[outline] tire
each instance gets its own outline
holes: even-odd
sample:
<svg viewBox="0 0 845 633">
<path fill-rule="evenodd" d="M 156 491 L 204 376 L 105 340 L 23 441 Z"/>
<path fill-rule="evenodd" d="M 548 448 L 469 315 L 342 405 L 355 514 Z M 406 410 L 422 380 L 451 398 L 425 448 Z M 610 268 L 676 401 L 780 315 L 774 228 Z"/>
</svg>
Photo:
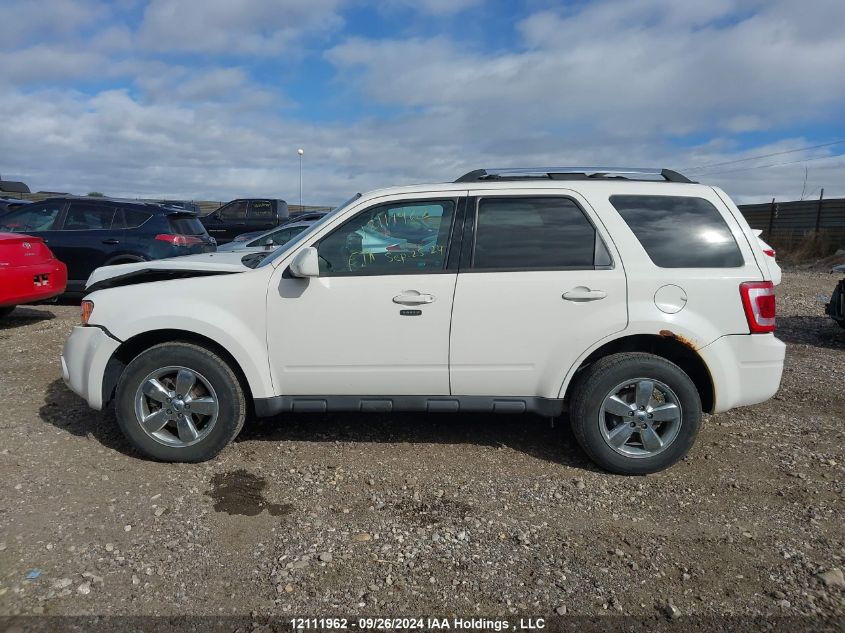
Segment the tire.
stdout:
<svg viewBox="0 0 845 633">
<path fill-rule="evenodd" d="M 13 305 L 11 306 L 0 307 L 0 319 L 2 319 L 8 316 L 15 310 L 16 306 Z"/>
<path fill-rule="evenodd" d="M 602 358 L 586 369 L 574 385 L 570 411 L 571 426 L 577 441 L 592 460 L 606 470 L 622 475 L 645 475 L 666 469 L 684 457 L 692 446 L 699 430 L 702 410 L 699 393 L 692 380 L 680 367 L 661 357 L 645 353 L 619 353 Z M 643 385 L 642 394 L 648 393 L 648 382 L 657 390 L 637 401 L 638 385 Z M 645 410 L 640 410 L 637 404 L 648 401 Z M 612 402 L 605 400 L 615 393 L 618 399 Z M 614 448 L 611 442 L 626 442 Z M 616 416 L 604 406 L 621 413 Z M 658 422 L 655 417 L 668 418 Z"/>
<path fill-rule="evenodd" d="M 213 458 L 237 436 L 244 424 L 247 408 L 243 387 L 231 367 L 216 354 L 201 346 L 184 342 L 170 342 L 151 347 L 132 360 L 121 375 L 116 391 L 116 417 L 121 430 L 130 442 L 140 453 L 157 460 L 171 462 L 201 462 Z M 146 431 L 141 423 L 141 416 L 150 420 L 151 432 Z M 189 385 L 193 385 L 184 393 L 175 393 Z M 162 387 L 164 391 L 156 389 L 152 380 Z M 160 430 L 153 429 L 166 418 Z M 150 394 L 140 391 L 145 384 Z M 190 419 L 191 425 L 186 424 L 183 415 Z M 189 374 L 195 378 L 191 384 Z"/>
</svg>

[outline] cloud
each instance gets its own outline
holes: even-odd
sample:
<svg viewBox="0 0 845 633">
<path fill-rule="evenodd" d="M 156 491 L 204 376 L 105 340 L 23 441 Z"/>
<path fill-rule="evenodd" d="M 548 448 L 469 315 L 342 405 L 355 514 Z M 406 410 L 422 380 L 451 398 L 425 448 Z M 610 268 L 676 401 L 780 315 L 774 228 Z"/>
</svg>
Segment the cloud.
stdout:
<svg viewBox="0 0 845 633">
<path fill-rule="evenodd" d="M 507 121 L 541 121 L 546 125 L 576 125 L 579 129 L 623 136 L 683 135 L 714 128 L 737 130 L 738 115 L 760 129 L 837 114 L 845 92 L 845 74 L 839 72 L 840 60 L 845 59 L 845 40 L 834 32 L 819 36 L 792 24 L 782 14 L 782 5 L 767 5 L 749 16 L 743 11 L 749 4 L 723 0 L 707 3 L 654 0 L 612 0 L 590 4 L 578 13 L 543 12 L 528 17 L 518 25 L 523 38 L 522 50 L 491 55 L 475 51 L 446 38 L 369 40 L 352 38 L 326 52 L 327 59 L 363 86 L 362 91 L 386 104 L 401 107 L 453 107 L 508 125 Z"/>
<path fill-rule="evenodd" d="M 395 184 L 448 180 L 477 167 L 550 164 L 619 164 L 694 167 L 815 145 L 841 129 L 845 79 L 838 67 L 845 54 L 845 44 L 834 25 L 845 21 L 845 2 L 820 0 L 796 8 L 789 0 L 599 0 L 528 14 L 513 27 L 517 44 L 491 52 L 482 42 L 417 25 L 409 32 L 380 13 L 390 37 L 369 37 L 338 31 L 348 16 L 340 0 L 247 1 L 243 3 L 152 0 L 127 12 L 125 4 L 50 0 L 67 23 L 34 16 L 19 30 L 27 35 L 4 51 L 0 74 L 0 173 L 25 180 L 35 188 L 80 192 L 98 190 L 117 195 L 228 199 L 245 194 L 298 198 L 298 147 L 305 147 L 305 200 L 314 203 L 335 203 L 358 191 Z M 808 191 L 826 186 L 825 196 L 845 195 L 845 159 L 833 157 L 845 148 L 836 146 L 690 172 L 723 187 L 740 201 L 795 197 L 801 193 L 805 166 L 796 164 L 756 167 L 808 158 Z M 418 12 L 441 15 L 474 5 L 472 1 L 418 3 Z M 290 75 L 314 73 L 313 83 L 286 84 Z M 304 47 L 326 50 L 317 61 L 295 52 Z M 287 90 L 308 100 L 292 102 Z"/>
<path fill-rule="evenodd" d="M 483 4 L 485 0 L 394 0 L 392 4 L 403 5 L 416 10 L 420 12 L 437 16 L 456 14 Z"/>
<path fill-rule="evenodd" d="M 343 22 L 337 10 L 341 0 L 240 0 L 236 2 L 229 0 L 151 0 L 145 10 L 139 33 L 140 43 L 150 51 L 180 51 L 232 55 L 275 55 L 302 41 L 306 37 L 333 31 L 341 26 Z"/>
</svg>

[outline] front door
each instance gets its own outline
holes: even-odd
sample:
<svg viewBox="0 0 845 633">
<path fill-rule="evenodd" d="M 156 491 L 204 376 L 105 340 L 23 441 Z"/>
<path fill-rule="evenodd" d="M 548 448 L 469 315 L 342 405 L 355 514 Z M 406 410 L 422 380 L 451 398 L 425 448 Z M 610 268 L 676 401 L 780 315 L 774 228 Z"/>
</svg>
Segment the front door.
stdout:
<svg viewBox="0 0 845 633">
<path fill-rule="evenodd" d="M 308 243 L 319 250 L 320 277 L 307 279 L 291 278 L 281 265 L 274 275 L 268 297 L 268 343 L 276 390 L 283 395 L 449 395 L 448 349 L 450 316 L 457 273 L 447 268 L 447 257 L 453 222 L 460 195 L 456 192 L 433 196 L 405 196 L 398 200 L 372 203 L 336 227 L 327 228 Z"/>
<path fill-rule="evenodd" d="M 219 244 L 230 242 L 235 236 L 247 232 L 246 223 L 248 200 L 235 200 L 222 207 L 206 220 L 204 224 L 208 233 L 217 240 Z"/>
<path fill-rule="evenodd" d="M 527 190 L 515 195 L 503 195 L 497 191 L 481 191 L 468 205 L 464 249 L 456 290 L 451 329 L 451 386 L 453 395 L 522 396 L 557 397 L 565 374 L 583 352 L 600 339 L 627 327 L 626 277 L 618 258 L 608 248 L 609 241 L 599 223 L 589 216 L 587 202 L 575 195 L 548 195 L 548 190 Z"/>
</svg>

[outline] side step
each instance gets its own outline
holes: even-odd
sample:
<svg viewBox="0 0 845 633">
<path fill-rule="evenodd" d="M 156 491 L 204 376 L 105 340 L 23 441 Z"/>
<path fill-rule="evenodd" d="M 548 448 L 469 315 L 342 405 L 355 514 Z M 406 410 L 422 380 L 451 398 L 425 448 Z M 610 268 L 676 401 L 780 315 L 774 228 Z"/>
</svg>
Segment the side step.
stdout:
<svg viewBox="0 0 845 633">
<path fill-rule="evenodd" d="M 282 396 L 255 399 L 254 403 L 256 414 L 260 417 L 270 417 L 283 413 L 324 413 L 334 411 L 385 413 L 398 412 L 452 413 L 465 412 L 514 413 L 533 413 L 548 417 L 555 417 L 561 415 L 563 408 L 563 400 L 534 397 L 443 396 L 354 396 L 313 395 L 309 396 Z"/>
</svg>

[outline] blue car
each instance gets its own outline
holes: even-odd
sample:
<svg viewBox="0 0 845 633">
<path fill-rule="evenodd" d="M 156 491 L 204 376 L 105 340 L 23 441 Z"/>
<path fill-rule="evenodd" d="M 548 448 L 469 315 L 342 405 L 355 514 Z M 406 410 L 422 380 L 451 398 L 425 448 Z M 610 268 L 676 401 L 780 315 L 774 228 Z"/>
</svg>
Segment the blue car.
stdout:
<svg viewBox="0 0 845 633">
<path fill-rule="evenodd" d="M 216 251 L 216 243 L 208 234 L 196 214 L 180 209 L 142 202 L 103 198 L 64 196 L 26 205 L 0 215 L 0 231 L 24 233 L 42 238 L 58 259 L 66 264 L 68 271 L 67 292 L 82 292 L 91 272 L 101 266 L 146 261 Z"/>
</svg>

